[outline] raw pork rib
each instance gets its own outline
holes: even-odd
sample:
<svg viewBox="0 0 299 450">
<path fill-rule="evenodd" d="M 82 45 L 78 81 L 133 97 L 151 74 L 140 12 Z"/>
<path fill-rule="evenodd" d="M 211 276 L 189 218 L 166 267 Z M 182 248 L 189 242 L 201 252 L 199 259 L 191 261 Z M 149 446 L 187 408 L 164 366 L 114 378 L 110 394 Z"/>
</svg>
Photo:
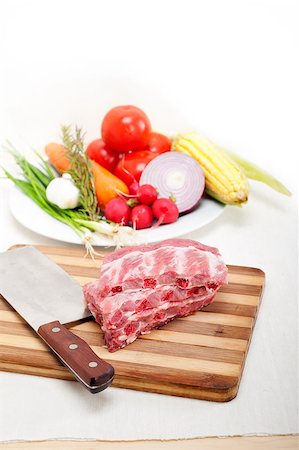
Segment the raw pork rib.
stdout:
<svg viewBox="0 0 299 450">
<path fill-rule="evenodd" d="M 145 288 L 154 288 L 159 285 L 176 285 L 183 289 L 209 284 L 217 287 L 219 283 L 222 284 L 224 272 L 226 273 L 226 269 L 219 252 L 216 248 L 206 246 L 198 242 L 186 239 L 169 239 L 157 244 L 129 247 L 114 252 L 106 256 L 103 261 L 100 272 L 100 281 L 99 288 L 102 292 L 103 296 L 113 293 L 129 290 L 133 290 Z"/>
<path fill-rule="evenodd" d="M 99 322 L 104 333 L 105 341 L 109 351 L 114 351 L 127 345 L 134 341 L 140 334 L 144 334 L 155 328 L 165 324 L 176 317 L 180 317 L 188 315 L 197 310 L 211 303 L 215 295 L 215 290 L 202 287 L 196 287 L 188 290 L 178 288 L 174 286 L 160 286 L 155 289 L 146 289 L 127 292 L 123 292 L 110 296 L 102 297 L 98 288 L 98 282 L 93 282 L 85 286 L 85 296 L 89 308 L 94 316 L 96 321 Z"/>
<path fill-rule="evenodd" d="M 100 279 L 90 283 L 84 286 L 84 293 L 87 304 L 96 321 L 100 323 L 104 334 L 105 342 L 109 351 L 114 351 L 131 343 L 141 334 L 147 333 L 152 329 L 165 324 L 176 317 L 183 317 L 196 311 L 211 303 L 219 287 L 227 282 L 227 269 L 217 249 L 205 246 L 194 241 L 182 239 L 171 239 L 158 244 L 132 247 L 113 252 L 105 258 L 100 271 Z"/>
</svg>

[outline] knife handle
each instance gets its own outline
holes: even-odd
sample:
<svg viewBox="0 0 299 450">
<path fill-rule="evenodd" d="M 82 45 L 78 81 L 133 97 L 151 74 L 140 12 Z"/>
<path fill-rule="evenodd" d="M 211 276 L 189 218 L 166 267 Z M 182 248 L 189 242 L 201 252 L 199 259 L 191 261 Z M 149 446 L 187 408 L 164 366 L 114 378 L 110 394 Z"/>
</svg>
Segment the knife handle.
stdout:
<svg viewBox="0 0 299 450">
<path fill-rule="evenodd" d="M 55 321 L 39 326 L 38 333 L 48 346 L 53 350 L 60 360 L 87 389 L 92 393 L 96 393 L 101 391 L 108 387 L 112 382 L 114 375 L 114 368 L 109 364 L 98 357 L 84 340 L 74 334 L 58 321 Z"/>
</svg>

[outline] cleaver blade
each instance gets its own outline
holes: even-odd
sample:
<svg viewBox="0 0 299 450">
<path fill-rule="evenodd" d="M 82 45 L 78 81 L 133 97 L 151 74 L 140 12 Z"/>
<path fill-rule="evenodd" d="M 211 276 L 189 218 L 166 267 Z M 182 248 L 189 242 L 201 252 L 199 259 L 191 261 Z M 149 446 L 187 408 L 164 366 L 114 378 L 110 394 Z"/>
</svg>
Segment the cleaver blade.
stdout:
<svg viewBox="0 0 299 450">
<path fill-rule="evenodd" d="M 99 392 L 109 386 L 113 380 L 114 370 L 112 366 L 98 357 L 87 343 L 62 325 L 89 317 L 91 315 L 85 305 L 82 287 L 60 267 L 33 246 L 26 246 L 17 249 L 8 251 L 0 254 L 0 293 L 40 336 L 55 353 L 61 361 L 90 392 L 94 393 Z"/>
</svg>

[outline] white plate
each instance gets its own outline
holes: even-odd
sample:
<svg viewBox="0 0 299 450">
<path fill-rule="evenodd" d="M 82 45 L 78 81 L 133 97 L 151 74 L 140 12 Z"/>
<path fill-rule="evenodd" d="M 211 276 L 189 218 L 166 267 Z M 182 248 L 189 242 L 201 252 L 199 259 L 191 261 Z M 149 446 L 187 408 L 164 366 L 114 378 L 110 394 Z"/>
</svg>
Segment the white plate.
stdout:
<svg viewBox="0 0 299 450">
<path fill-rule="evenodd" d="M 36 205 L 33 201 L 14 186 L 10 192 L 9 204 L 11 212 L 17 221 L 30 230 L 44 236 L 64 242 L 78 244 L 82 244 L 80 238 L 71 228 L 51 217 Z M 138 242 L 140 243 L 141 239 L 145 242 L 156 242 L 164 239 L 177 237 L 195 230 L 209 223 L 219 216 L 224 210 L 225 206 L 209 198 L 203 198 L 198 206 L 194 211 L 179 218 L 175 223 L 158 227 L 153 230 L 146 230 L 136 231 L 139 236 Z M 110 240 L 98 235 L 94 235 L 92 244 L 100 246 L 110 246 L 114 244 Z"/>
</svg>

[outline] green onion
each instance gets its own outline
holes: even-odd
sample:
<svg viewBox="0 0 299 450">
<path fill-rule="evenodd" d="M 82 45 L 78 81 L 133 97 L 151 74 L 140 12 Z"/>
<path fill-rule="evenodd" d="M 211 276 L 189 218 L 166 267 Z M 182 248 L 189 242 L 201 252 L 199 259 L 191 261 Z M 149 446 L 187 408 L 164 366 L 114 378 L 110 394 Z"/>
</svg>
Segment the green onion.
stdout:
<svg viewBox="0 0 299 450">
<path fill-rule="evenodd" d="M 48 202 L 46 195 L 46 187 L 52 179 L 52 175 L 47 174 L 34 166 L 18 154 L 13 154 L 17 163 L 22 170 L 22 174 L 25 179 L 23 180 L 15 177 L 5 169 L 1 167 L 7 177 L 27 196 L 33 200 L 41 209 L 54 218 L 68 225 L 83 239 L 86 229 L 84 226 L 79 224 L 75 219 L 84 219 L 86 216 L 79 211 L 67 210 L 63 210 L 55 205 Z M 48 164 L 45 160 L 44 163 Z"/>
<path fill-rule="evenodd" d="M 50 180 L 52 180 L 56 177 L 55 176 L 53 172 L 52 168 L 48 162 L 36 151 L 35 153 L 38 158 L 40 161 L 46 173 L 46 174 Z"/>
</svg>

